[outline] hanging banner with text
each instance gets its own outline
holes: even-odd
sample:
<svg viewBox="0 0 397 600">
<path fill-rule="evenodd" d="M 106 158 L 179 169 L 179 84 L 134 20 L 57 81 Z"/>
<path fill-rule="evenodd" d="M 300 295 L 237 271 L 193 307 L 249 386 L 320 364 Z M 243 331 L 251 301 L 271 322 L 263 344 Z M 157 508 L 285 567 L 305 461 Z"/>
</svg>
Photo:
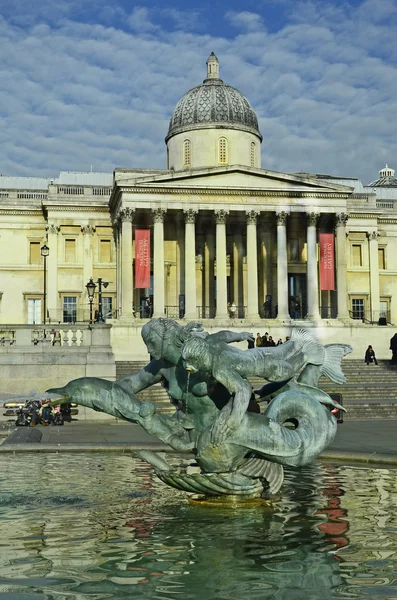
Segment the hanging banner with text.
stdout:
<svg viewBox="0 0 397 600">
<path fill-rule="evenodd" d="M 320 257 L 320 290 L 335 290 L 334 263 L 334 234 L 330 233 L 319 233 Z"/>
<path fill-rule="evenodd" d="M 135 232 L 135 288 L 150 288 L 150 230 L 141 230 L 137 229 Z"/>
</svg>

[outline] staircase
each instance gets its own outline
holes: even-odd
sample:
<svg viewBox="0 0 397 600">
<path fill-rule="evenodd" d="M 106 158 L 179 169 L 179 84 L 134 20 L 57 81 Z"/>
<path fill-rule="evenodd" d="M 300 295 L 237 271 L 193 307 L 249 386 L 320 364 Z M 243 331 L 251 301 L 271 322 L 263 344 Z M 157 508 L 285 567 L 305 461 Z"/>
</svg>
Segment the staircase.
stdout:
<svg viewBox="0 0 397 600">
<path fill-rule="evenodd" d="M 378 366 L 371 364 L 367 366 L 363 360 L 343 359 L 342 368 L 348 382 L 341 386 L 334 383 L 326 378 L 320 378 L 319 387 L 327 393 L 341 393 L 343 398 L 343 405 L 347 411 L 344 415 L 344 419 L 360 419 L 364 418 L 397 419 L 397 365 L 391 365 L 389 360 L 378 360 Z M 159 413 L 172 414 L 175 410 L 166 391 L 159 383 L 138 393 L 137 397 L 142 401 L 151 400 L 158 406 Z M 117 378 L 136 372 L 143 368 L 147 362 L 116 362 L 116 374 Z M 260 389 L 266 381 L 259 377 L 250 377 L 249 380 L 254 389 Z"/>
<path fill-rule="evenodd" d="M 320 378 L 319 385 L 326 393 L 334 392 L 341 393 L 343 397 L 343 404 L 347 411 L 343 418 L 366 418 L 397 419 L 397 365 L 392 365 L 389 360 L 378 360 L 378 366 L 371 364 L 367 366 L 364 360 L 343 359 L 342 364 L 342 369 L 346 377 L 346 384 L 340 386 L 325 378 Z"/>
<path fill-rule="evenodd" d="M 167 392 L 162 386 L 161 384 L 156 384 L 142 391 L 137 394 L 137 398 L 142 402 L 151 401 L 156 404 L 159 413 L 168 414 L 173 414 L 175 411 L 175 407 L 171 402 Z M 147 362 L 143 361 L 120 361 L 116 363 L 116 377 L 117 379 L 123 376 L 137 372 L 146 366 Z"/>
</svg>

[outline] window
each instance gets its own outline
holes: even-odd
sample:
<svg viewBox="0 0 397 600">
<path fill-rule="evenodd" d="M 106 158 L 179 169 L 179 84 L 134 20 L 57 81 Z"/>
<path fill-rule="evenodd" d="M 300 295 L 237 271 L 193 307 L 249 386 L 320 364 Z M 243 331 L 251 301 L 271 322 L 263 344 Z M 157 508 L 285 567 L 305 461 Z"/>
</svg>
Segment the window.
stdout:
<svg viewBox="0 0 397 600">
<path fill-rule="evenodd" d="M 218 144 L 218 163 L 223 164 L 227 164 L 228 162 L 228 150 L 227 139 L 223 137 L 219 139 Z"/>
<path fill-rule="evenodd" d="M 102 297 L 102 313 L 105 320 L 113 318 L 112 309 L 112 297 Z"/>
<path fill-rule="evenodd" d="M 361 267 L 362 265 L 362 248 L 361 244 L 353 244 L 352 247 L 352 266 L 355 267 Z"/>
<path fill-rule="evenodd" d="M 190 140 L 184 140 L 183 145 L 183 165 L 184 167 L 191 166 L 191 144 Z"/>
<path fill-rule="evenodd" d="M 41 260 L 41 249 L 40 242 L 30 242 L 30 255 L 29 260 L 30 264 L 40 264 Z"/>
<path fill-rule="evenodd" d="M 378 248 L 378 263 L 379 269 L 384 270 L 385 268 L 385 249 L 383 248 Z"/>
<path fill-rule="evenodd" d="M 111 240 L 101 239 L 100 242 L 100 254 L 99 261 L 103 263 L 107 263 L 111 262 Z"/>
<path fill-rule="evenodd" d="M 42 324 L 41 311 L 41 299 L 33 298 L 27 298 L 28 308 L 28 324 Z"/>
<path fill-rule="evenodd" d="M 358 319 L 362 320 L 364 317 L 364 299 L 352 299 L 352 318 L 354 319 Z"/>
<path fill-rule="evenodd" d="M 73 323 L 76 321 L 77 311 L 77 297 L 63 297 L 63 323 Z"/>
<path fill-rule="evenodd" d="M 65 239 L 65 262 L 74 263 L 76 260 L 76 240 L 74 239 Z"/>
<path fill-rule="evenodd" d="M 254 142 L 253 143 L 252 141 L 251 146 L 250 163 L 251 167 L 255 167 L 256 165 L 256 146 Z"/>
</svg>

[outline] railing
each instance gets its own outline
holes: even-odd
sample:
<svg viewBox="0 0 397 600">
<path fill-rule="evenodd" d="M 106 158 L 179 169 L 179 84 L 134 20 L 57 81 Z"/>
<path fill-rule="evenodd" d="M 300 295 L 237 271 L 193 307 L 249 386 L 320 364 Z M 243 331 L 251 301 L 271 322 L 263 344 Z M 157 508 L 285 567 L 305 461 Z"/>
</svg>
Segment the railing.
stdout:
<svg viewBox="0 0 397 600">
<path fill-rule="evenodd" d="M 211 319 L 215 318 L 216 312 L 216 311 L 215 307 L 211 306 L 197 306 L 197 313 L 198 319 Z"/>
<path fill-rule="evenodd" d="M 178 306 L 167 305 L 163 308 L 165 308 L 165 314 L 166 318 L 173 319 L 182 319 L 184 316 L 184 311 Z"/>
<path fill-rule="evenodd" d="M 324 306 L 320 306 L 320 317 L 323 319 L 336 319 L 338 315 L 338 310 L 336 307 Z"/>
<path fill-rule="evenodd" d="M 55 327 L 46 325 L 15 325 L 4 327 L 0 330 L 0 351 L 7 351 L 8 347 L 12 351 L 24 347 L 35 347 L 39 350 L 46 348 L 67 347 L 86 347 L 86 349 L 93 345 L 110 345 L 110 326 L 91 325 L 87 323 L 82 323 L 77 325 L 71 324 L 63 324 Z"/>
<path fill-rule="evenodd" d="M 228 307 L 228 312 L 231 319 L 239 318 L 240 319 L 244 319 L 246 315 L 247 307 L 242 305 L 235 305 L 235 310 L 233 311 L 231 306 Z"/>
<path fill-rule="evenodd" d="M 390 311 L 372 311 L 356 309 L 357 310 L 349 310 L 349 316 L 354 320 L 361 320 L 363 323 L 375 325 L 384 325 L 391 324 L 391 315 Z"/>
</svg>

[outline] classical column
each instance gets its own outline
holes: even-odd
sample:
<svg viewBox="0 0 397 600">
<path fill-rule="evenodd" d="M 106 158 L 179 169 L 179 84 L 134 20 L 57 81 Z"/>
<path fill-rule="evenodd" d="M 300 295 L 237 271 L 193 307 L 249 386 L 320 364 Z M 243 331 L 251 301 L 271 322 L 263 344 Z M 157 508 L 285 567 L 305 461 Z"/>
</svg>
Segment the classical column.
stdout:
<svg viewBox="0 0 397 600">
<path fill-rule="evenodd" d="M 378 234 L 376 230 L 371 232 L 367 233 L 369 240 L 369 252 L 370 274 L 370 292 L 371 314 L 371 321 L 376 321 L 379 319 L 380 301 L 379 271 L 378 246 Z"/>
<path fill-rule="evenodd" d="M 164 317 L 165 311 L 164 260 L 164 219 L 166 210 L 159 208 L 151 210 L 154 224 L 153 243 L 153 310 L 154 308 L 153 317 Z"/>
<path fill-rule="evenodd" d="M 227 255 L 226 250 L 226 222 L 228 211 L 222 210 L 215 211 L 216 221 L 216 318 L 222 319 L 228 317 L 227 310 L 227 263 L 226 259 Z"/>
<path fill-rule="evenodd" d="M 243 241 L 242 234 L 238 232 L 234 234 L 233 239 L 233 297 L 232 299 L 238 307 L 242 307 L 244 305 L 243 292 Z M 242 309 L 239 308 L 237 316 L 242 317 L 244 316 Z"/>
<path fill-rule="evenodd" d="M 347 214 L 341 213 L 336 215 L 336 220 L 335 224 L 336 232 L 336 273 L 338 317 L 340 319 L 345 319 L 349 317 L 348 309 L 347 286 L 347 274 L 346 251 L 346 223 L 348 218 Z"/>
<path fill-rule="evenodd" d="M 114 237 L 116 256 L 116 302 L 117 318 L 121 317 L 121 292 L 122 288 L 121 281 L 121 220 L 118 216 L 112 219 L 113 237 Z"/>
<path fill-rule="evenodd" d="M 183 211 L 185 219 L 185 319 L 197 319 L 196 296 L 196 269 L 195 220 L 198 210 L 188 209 Z"/>
<path fill-rule="evenodd" d="M 133 295 L 133 269 L 132 246 L 132 223 L 134 216 L 135 210 L 131 208 L 126 208 L 120 211 L 120 216 L 122 224 L 121 229 L 121 307 L 121 317 L 131 317 L 132 313 Z"/>
<path fill-rule="evenodd" d="M 307 318 L 317 320 L 320 318 L 319 311 L 319 297 L 318 274 L 317 251 L 317 244 L 316 227 L 319 214 L 312 212 L 307 214 L 307 308 Z"/>
<path fill-rule="evenodd" d="M 258 211 L 252 210 L 250 211 L 246 211 L 247 233 L 247 292 L 248 290 L 247 298 L 248 302 L 247 307 L 247 318 L 256 319 L 259 317 L 258 310 L 258 272 L 257 249 L 257 225 Z"/>
<path fill-rule="evenodd" d="M 81 226 L 81 231 L 83 234 L 83 251 L 84 255 L 83 260 L 83 288 L 85 291 L 85 286 L 93 275 L 93 236 L 96 230 L 95 226 L 91 224 L 86 224 Z"/>
<path fill-rule="evenodd" d="M 286 222 L 288 214 L 284 211 L 276 214 L 277 222 L 277 308 L 277 318 L 282 320 L 289 319 L 288 287 L 288 271 L 287 248 Z"/>
<path fill-rule="evenodd" d="M 57 321 L 62 320 L 60 314 L 60 308 L 58 308 L 58 234 L 60 230 L 59 226 L 55 224 L 50 224 L 46 227 L 47 235 L 47 244 L 49 248 L 49 254 L 47 260 L 47 311 L 49 315 L 50 321 Z"/>
<path fill-rule="evenodd" d="M 213 223 L 206 223 L 207 229 L 206 228 L 207 233 L 205 241 L 204 254 L 204 264 L 205 272 L 204 276 L 205 294 L 205 313 L 202 314 L 207 318 L 213 318 L 215 313 L 214 308 L 215 291 L 214 286 L 214 271 L 215 249 Z"/>
</svg>

